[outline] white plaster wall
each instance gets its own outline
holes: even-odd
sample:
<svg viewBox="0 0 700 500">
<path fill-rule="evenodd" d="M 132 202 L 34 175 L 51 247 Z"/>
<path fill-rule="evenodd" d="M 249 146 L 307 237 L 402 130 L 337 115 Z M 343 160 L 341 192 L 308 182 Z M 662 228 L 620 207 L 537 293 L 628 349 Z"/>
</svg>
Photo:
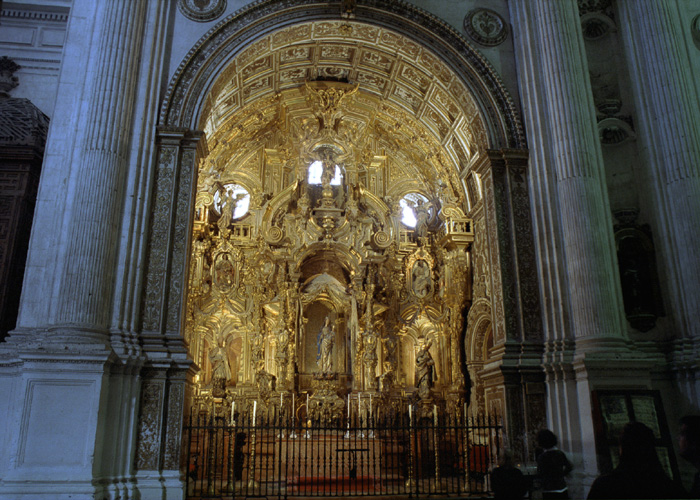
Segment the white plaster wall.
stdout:
<svg viewBox="0 0 700 500">
<path fill-rule="evenodd" d="M 36 1 L 3 2 L 0 18 L 0 56 L 6 55 L 22 67 L 14 74 L 19 80 L 19 86 L 11 92 L 11 97 L 28 98 L 47 116 L 52 117 L 57 95 L 58 79 L 66 31 L 66 19 L 72 0 L 56 0 Z"/>
<path fill-rule="evenodd" d="M 514 58 L 513 39 L 508 7 L 508 2 L 504 0 L 414 0 L 409 2 L 441 19 L 450 25 L 484 56 L 494 68 L 503 81 L 505 86 L 516 105 L 519 106 L 517 77 Z M 497 12 L 509 26 L 509 34 L 505 41 L 494 47 L 489 47 L 481 45 L 469 38 L 464 27 L 464 19 L 470 11 L 479 8 L 486 8 Z"/>
<path fill-rule="evenodd" d="M 169 82 L 180 64 L 191 49 L 210 29 L 227 17 L 253 2 L 242 0 L 227 0 L 227 6 L 226 10 L 218 19 L 208 22 L 195 22 L 188 19 L 176 9 L 174 9 L 173 16 L 172 31 L 173 35 L 170 47 L 169 64 L 167 73 Z"/>
<path fill-rule="evenodd" d="M 102 390 L 102 363 L 93 364 L 91 359 L 86 363 L 55 363 L 45 359 L 38 362 L 29 361 L 25 364 L 22 376 L 16 380 L 16 396 L 13 400 L 23 407 L 15 409 L 7 455 L 8 459 L 6 473 L 3 479 L 2 493 L 8 498 L 13 498 L 13 493 L 34 495 L 39 499 L 44 493 L 44 484 L 49 488 L 59 482 L 66 484 L 63 493 L 85 493 L 92 490 L 93 465 L 99 403 Z"/>
</svg>

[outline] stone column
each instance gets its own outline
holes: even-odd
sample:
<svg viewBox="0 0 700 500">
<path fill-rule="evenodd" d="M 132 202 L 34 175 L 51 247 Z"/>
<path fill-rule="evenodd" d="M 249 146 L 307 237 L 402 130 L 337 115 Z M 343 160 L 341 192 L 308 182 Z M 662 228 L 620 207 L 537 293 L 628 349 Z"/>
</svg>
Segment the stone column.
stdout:
<svg viewBox="0 0 700 500">
<path fill-rule="evenodd" d="M 79 121 L 77 129 L 84 131 L 82 143 L 72 157 L 75 165 L 71 174 L 71 186 L 65 220 L 68 231 L 65 255 L 53 323 L 95 331 L 105 331 L 109 326 L 111 318 L 115 259 L 123 208 L 128 151 L 130 142 L 137 86 L 139 55 L 143 43 L 145 14 L 147 3 L 143 0 L 114 0 L 103 4 L 102 21 L 97 30 L 99 34 L 99 48 L 93 63 L 89 66 L 88 77 L 94 74 L 86 106 L 88 111 Z"/>
<path fill-rule="evenodd" d="M 510 0 L 509 5 L 514 36 L 520 88 L 531 156 L 529 176 L 532 183 L 533 211 L 544 310 L 546 343 L 544 361 L 546 377 L 547 424 L 559 437 L 563 448 L 570 453 L 576 467 L 572 483 L 580 485 L 571 492 L 576 497 L 584 494 L 583 487 L 598 475 L 589 392 L 604 384 L 644 385 L 649 377 L 639 377 L 638 364 L 625 350 L 626 328 L 604 168 L 577 2 L 573 0 Z M 611 381 L 610 366 L 624 367 L 629 379 Z"/>
<path fill-rule="evenodd" d="M 526 113 L 535 113 L 549 125 L 540 129 L 549 135 L 549 150 L 545 160 L 533 164 L 535 177 L 543 170 L 546 177 L 553 177 L 553 193 L 549 201 L 558 207 L 559 226 L 552 229 L 561 232 L 563 246 L 562 253 L 570 300 L 570 323 L 580 351 L 600 347 L 602 340 L 623 339 L 625 330 L 611 218 L 606 188 L 602 154 L 598 138 L 592 93 L 588 81 L 588 71 L 577 6 L 574 0 L 549 1 L 545 0 L 516 0 L 510 6 L 516 30 L 527 32 L 530 38 L 529 51 L 537 55 L 518 63 L 538 81 L 522 84 L 524 94 L 543 95 L 525 105 L 544 106 L 540 109 L 526 109 Z"/>
<path fill-rule="evenodd" d="M 689 55 L 690 23 L 680 17 L 678 2 L 661 2 L 654 0 L 618 0 L 620 25 L 634 90 L 640 137 L 640 149 L 645 156 L 650 179 L 659 188 L 649 189 L 656 205 L 658 239 L 665 246 L 666 270 L 671 296 L 669 302 L 677 313 L 676 324 L 685 337 L 700 338 L 700 254 L 700 130 L 696 124 L 700 113 L 699 98 L 688 61 L 692 57 L 698 57 L 697 51 Z"/>
</svg>

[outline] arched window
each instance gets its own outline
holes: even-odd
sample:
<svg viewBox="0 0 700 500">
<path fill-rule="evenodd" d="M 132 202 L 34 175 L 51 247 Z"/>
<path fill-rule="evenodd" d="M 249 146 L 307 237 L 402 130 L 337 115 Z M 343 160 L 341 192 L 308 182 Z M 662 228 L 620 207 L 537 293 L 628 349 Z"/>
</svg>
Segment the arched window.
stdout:
<svg viewBox="0 0 700 500">
<path fill-rule="evenodd" d="M 406 227 L 415 228 L 417 223 L 415 207 L 418 204 L 422 204 L 427 203 L 428 199 L 424 196 L 418 193 L 408 193 L 399 202 L 402 209 L 402 214 L 401 221 Z"/>
<path fill-rule="evenodd" d="M 248 213 L 250 200 L 250 196 L 246 188 L 238 184 L 225 184 L 224 188 L 230 197 L 235 203 L 235 208 L 232 215 L 232 219 L 238 219 L 244 216 Z M 221 191 L 217 191 L 214 195 L 214 208 L 220 215 L 222 211 L 222 200 Z"/>
</svg>

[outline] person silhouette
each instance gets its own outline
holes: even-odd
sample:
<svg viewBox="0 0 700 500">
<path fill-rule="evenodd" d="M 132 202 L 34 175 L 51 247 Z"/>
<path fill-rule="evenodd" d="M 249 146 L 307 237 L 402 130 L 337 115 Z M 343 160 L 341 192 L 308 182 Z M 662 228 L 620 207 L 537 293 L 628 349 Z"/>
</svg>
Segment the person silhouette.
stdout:
<svg viewBox="0 0 700 500">
<path fill-rule="evenodd" d="M 538 432 L 536 437 L 538 445 L 543 451 L 537 457 L 537 474 L 542 490 L 542 499 L 569 499 L 568 489 L 565 477 L 573 468 L 573 467 L 563 452 L 557 448 L 557 437 L 551 430 L 543 429 Z"/>
<path fill-rule="evenodd" d="M 688 415 L 681 418 L 680 423 L 679 446 L 679 452 L 680 456 L 692 464 L 698 471 L 695 475 L 693 484 L 689 492 L 689 498 L 700 499 L 700 415 Z"/>
<path fill-rule="evenodd" d="M 521 500 L 526 494 L 530 486 L 528 479 L 523 474 L 513 463 L 513 453 L 509 450 L 504 450 L 498 467 L 494 468 L 491 474 L 491 484 L 494 495 L 494 500 Z"/>
<path fill-rule="evenodd" d="M 671 480 L 666 474 L 657 456 L 653 431 L 644 424 L 637 422 L 629 422 L 624 426 L 619 438 L 620 459 L 619 464 L 611 473 L 599 476 L 592 485 L 587 498 L 592 499 L 665 499 L 686 498 L 686 493 L 681 486 Z"/>
</svg>

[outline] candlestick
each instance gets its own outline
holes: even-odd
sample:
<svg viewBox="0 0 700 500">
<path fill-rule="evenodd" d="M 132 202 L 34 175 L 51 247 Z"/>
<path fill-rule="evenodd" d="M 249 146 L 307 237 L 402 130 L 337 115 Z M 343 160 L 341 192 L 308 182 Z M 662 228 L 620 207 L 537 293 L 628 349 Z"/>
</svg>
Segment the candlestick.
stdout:
<svg viewBox="0 0 700 500">
<path fill-rule="evenodd" d="M 358 392 L 358 419 L 361 418 L 361 392 Z"/>
<path fill-rule="evenodd" d="M 437 407 L 434 403 L 434 423 L 436 427 L 438 423 L 438 421 Z"/>
<path fill-rule="evenodd" d="M 410 404 L 408 407 L 409 419 L 409 421 L 412 425 L 412 407 Z"/>
<path fill-rule="evenodd" d="M 257 404 L 257 400 L 254 400 L 253 411 L 253 424 L 255 424 L 256 416 Z"/>
<path fill-rule="evenodd" d="M 348 414 L 347 419 L 348 417 L 348 423 L 350 419 L 350 395 L 348 395 L 347 398 L 347 406 Z"/>
<path fill-rule="evenodd" d="M 369 396 L 369 411 L 370 421 L 372 417 L 372 393 L 370 393 Z"/>
<path fill-rule="evenodd" d="M 280 411 L 282 410 L 283 400 L 283 392 L 280 392 Z"/>
<path fill-rule="evenodd" d="M 234 417 L 235 401 L 232 401 L 231 411 L 230 420 L 230 425 L 233 425 L 234 421 Z"/>
</svg>

